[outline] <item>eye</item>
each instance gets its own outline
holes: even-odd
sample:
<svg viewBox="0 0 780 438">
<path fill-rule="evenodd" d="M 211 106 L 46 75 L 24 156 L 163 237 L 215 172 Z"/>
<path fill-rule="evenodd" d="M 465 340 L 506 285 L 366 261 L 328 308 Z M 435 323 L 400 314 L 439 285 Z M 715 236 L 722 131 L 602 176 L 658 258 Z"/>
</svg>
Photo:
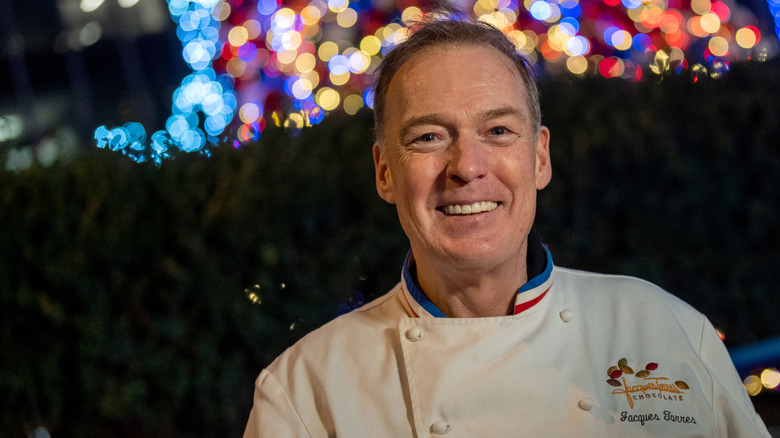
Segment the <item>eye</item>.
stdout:
<svg viewBox="0 0 780 438">
<path fill-rule="evenodd" d="M 493 135 L 499 136 L 507 134 L 509 132 L 507 128 L 502 126 L 497 126 L 499 127 L 494 127 L 489 130 L 490 134 Z"/>
<path fill-rule="evenodd" d="M 436 140 L 436 135 L 432 133 L 427 133 L 420 136 L 416 139 L 416 141 L 421 142 L 431 142 Z"/>
</svg>

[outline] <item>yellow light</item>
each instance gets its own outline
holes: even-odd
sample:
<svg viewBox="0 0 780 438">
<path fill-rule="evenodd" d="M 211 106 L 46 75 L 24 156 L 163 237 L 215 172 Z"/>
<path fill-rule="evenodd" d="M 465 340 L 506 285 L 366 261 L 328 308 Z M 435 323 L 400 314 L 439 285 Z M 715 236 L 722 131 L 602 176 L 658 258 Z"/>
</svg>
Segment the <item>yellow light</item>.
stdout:
<svg viewBox="0 0 780 438">
<path fill-rule="evenodd" d="M 588 63 L 586 59 L 582 56 L 572 56 L 566 60 L 566 65 L 569 71 L 575 74 L 579 75 L 583 74 L 587 71 Z"/>
<path fill-rule="evenodd" d="M 310 72 L 301 73 L 299 77 L 303 80 L 307 80 L 308 82 L 312 84 L 312 89 L 316 88 L 319 84 L 320 80 L 319 74 L 315 71 L 308 71 Z"/>
<path fill-rule="evenodd" d="M 239 47 L 248 41 L 248 33 L 247 29 L 242 26 L 235 26 L 229 31 L 228 36 L 228 40 L 231 45 L 235 47 Z"/>
<path fill-rule="evenodd" d="M 482 16 L 490 13 L 495 11 L 495 6 L 492 1 L 486 0 L 480 0 L 474 3 L 473 10 L 476 16 Z"/>
<path fill-rule="evenodd" d="M 305 121 L 303 115 L 299 113 L 291 113 L 284 123 L 284 128 L 289 129 L 299 129 L 305 127 Z"/>
<path fill-rule="evenodd" d="M 749 49 L 755 46 L 757 42 L 757 37 L 753 30 L 746 28 L 742 28 L 736 31 L 736 41 L 739 46 L 746 49 Z"/>
<path fill-rule="evenodd" d="M 519 49 L 525 46 L 527 38 L 525 34 L 519 30 L 513 30 L 508 33 L 507 36 L 515 45 Z"/>
<path fill-rule="evenodd" d="M 322 37 L 320 25 L 316 23 L 311 25 L 305 26 L 301 34 L 312 43 L 318 43 Z"/>
<path fill-rule="evenodd" d="M 510 20 L 508 16 L 502 12 L 493 12 L 486 14 L 484 14 L 478 17 L 478 20 L 490 24 L 499 29 L 504 30 L 512 27 L 514 20 Z"/>
<path fill-rule="evenodd" d="M 422 12 L 419 7 L 413 6 L 409 6 L 402 12 L 401 19 L 404 24 L 410 25 L 421 20 L 423 16 Z"/>
<path fill-rule="evenodd" d="M 218 21 L 223 21 L 229 17 L 231 13 L 231 8 L 229 4 L 224 1 L 219 1 L 214 7 L 212 11 L 212 18 Z"/>
<path fill-rule="evenodd" d="M 376 55 L 380 51 L 381 47 L 381 42 L 376 36 L 372 35 L 368 35 L 361 40 L 360 45 L 360 50 L 366 54 L 370 56 Z"/>
<path fill-rule="evenodd" d="M 379 40 L 384 40 L 389 38 L 393 36 L 396 32 L 402 28 L 401 24 L 395 23 L 391 23 L 379 29 L 375 35 L 381 39 Z"/>
<path fill-rule="evenodd" d="M 390 37 L 394 44 L 399 44 L 406 40 L 409 36 L 407 28 L 400 28 L 395 32 Z"/>
<path fill-rule="evenodd" d="M 301 45 L 302 41 L 302 36 L 297 31 L 292 30 L 285 32 L 282 36 L 282 45 L 285 50 L 296 50 Z"/>
<path fill-rule="evenodd" d="M 290 50 L 286 51 L 277 53 L 277 57 L 280 70 L 287 71 L 294 66 L 293 65 L 297 57 L 297 50 Z"/>
<path fill-rule="evenodd" d="M 285 23 L 285 28 L 289 28 L 294 20 L 296 15 L 292 9 L 288 8 L 281 8 L 275 12 L 273 16 L 275 20 L 280 20 L 279 23 Z"/>
<path fill-rule="evenodd" d="M 538 43 L 538 36 L 531 30 L 523 32 L 524 31 L 516 30 L 509 32 L 507 36 L 513 41 L 519 52 L 520 52 L 526 55 L 533 53 Z"/>
<path fill-rule="evenodd" d="M 707 13 L 701 17 L 701 26 L 704 31 L 711 34 L 716 33 L 720 27 L 721 23 L 719 18 L 716 14 L 712 13 Z"/>
<path fill-rule="evenodd" d="M 709 13 L 712 5 L 710 0 L 691 0 L 691 10 L 699 15 L 703 15 Z"/>
<path fill-rule="evenodd" d="M 295 67 L 296 71 L 300 73 L 304 73 L 309 72 L 313 70 L 316 64 L 316 59 L 314 55 L 309 53 L 301 53 L 295 61 Z"/>
<path fill-rule="evenodd" d="M 340 86 L 345 84 L 349 81 L 350 77 L 351 76 L 349 71 L 346 71 L 342 74 L 336 74 L 330 73 L 329 76 L 330 82 L 334 85 Z"/>
<path fill-rule="evenodd" d="M 547 41 L 554 50 L 559 51 L 563 51 L 567 41 L 569 37 L 566 33 L 564 33 L 559 25 L 552 25 L 548 30 L 548 39 Z"/>
<path fill-rule="evenodd" d="M 261 25 L 258 21 L 254 20 L 248 20 L 242 25 L 247 31 L 248 35 L 248 39 L 251 40 L 255 39 L 259 37 L 262 31 Z"/>
<path fill-rule="evenodd" d="M 656 28 L 660 26 L 663 10 L 655 5 L 649 5 L 642 9 L 642 13 L 640 15 L 640 19 L 642 24 L 650 28 Z"/>
<path fill-rule="evenodd" d="M 319 46 L 317 53 L 320 60 L 327 62 L 334 56 L 338 54 L 339 49 L 337 44 L 331 41 L 325 41 Z"/>
<path fill-rule="evenodd" d="M 322 13 L 319 8 L 314 6 L 310 5 L 305 7 L 301 11 L 300 15 L 303 20 L 305 25 L 309 26 L 314 25 L 321 19 Z"/>
<path fill-rule="evenodd" d="M 726 56 L 728 53 L 728 42 L 724 37 L 717 36 L 710 39 L 708 46 L 713 55 L 718 56 Z"/>
<path fill-rule="evenodd" d="M 505 9 L 507 10 L 503 10 L 496 12 L 502 14 L 505 18 L 507 22 L 507 26 L 510 27 L 517 21 L 518 17 L 516 13 L 512 10 L 511 10 Z"/>
<path fill-rule="evenodd" d="M 328 87 L 324 87 L 317 91 L 315 98 L 315 100 L 324 110 L 329 111 L 333 110 L 338 107 L 340 101 L 340 97 L 338 92 Z"/>
<path fill-rule="evenodd" d="M 626 13 L 632 21 L 636 22 L 640 22 L 641 20 L 641 16 L 645 8 L 643 7 L 636 7 L 638 8 L 631 9 L 627 9 Z"/>
<path fill-rule="evenodd" d="M 357 13 L 354 9 L 346 8 L 338 13 L 337 16 L 336 21 L 338 25 L 344 28 L 349 28 L 355 25 L 358 17 Z"/>
<path fill-rule="evenodd" d="M 240 77 L 245 73 L 246 69 L 246 63 L 237 57 L 228 61 L 226 65 L 226 70 L 228 74 L 234 77 Z"/>
<path fill-rule="evenodd" d="M 611 38 L 611 41 L 614 47 L 619 50 L 627 50 L 631 47 L 632 43 L 632 38 L 629 32 L 621 30 L 614 33 Z"/>
<path fill-rule="evenodd" d="M 763 386 L 768 389 L 773 389 L 777 388 L 780 383 L 780 372 L 774 368 L 773 368 L 763 370 L 760 379 Z"/>
<path fill-rule="evenodd" d="M 363 100 L 361 96 L 356 94 L 348 95 L 344 100 L 344 104 L 343 105 L 344 109 L 347 114 L 352 115 L 356 114 L 363 106 Z"/>
<path fill-rule="evenodd" d="M 250 123 L 255 121 L 259 119 L 260 115 L 258 106 L 254 103 L 250 102 L 241 106 L 239 110 L 239 116 L 243 123 Z"/>
<path fill-rule="evenodd" d="M 754 375 L 751 375 L 743 380 L 743 384 L 747 392 L 751 396 L 756 396 L 762 391 L 763 387 L 760 378 Z"/>
</svg>

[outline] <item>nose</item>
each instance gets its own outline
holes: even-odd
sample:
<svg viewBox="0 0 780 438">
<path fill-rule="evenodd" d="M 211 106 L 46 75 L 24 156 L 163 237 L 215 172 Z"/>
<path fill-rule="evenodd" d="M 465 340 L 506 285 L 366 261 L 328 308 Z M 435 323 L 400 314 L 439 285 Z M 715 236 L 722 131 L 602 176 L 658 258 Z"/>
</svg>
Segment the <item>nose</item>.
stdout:
<svg viewBox="0 0 780 438">
<path fill-rule="evenodd" d="M 462 183 L 467 183 L 484 176 L 487 172 L 488 160 L 488 150 L 486 146 L 480 143 L 477 139 L 460 136 L 450 145 L 449 158 L 447 169 L 447 175 L 448 179 L 455 180 Z"/>
</svg>

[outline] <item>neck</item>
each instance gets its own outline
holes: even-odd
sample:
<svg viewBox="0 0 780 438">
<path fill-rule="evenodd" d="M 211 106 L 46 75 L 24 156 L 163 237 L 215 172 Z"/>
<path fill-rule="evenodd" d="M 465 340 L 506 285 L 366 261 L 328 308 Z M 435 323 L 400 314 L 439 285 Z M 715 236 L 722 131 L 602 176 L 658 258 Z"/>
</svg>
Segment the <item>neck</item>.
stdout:
<svg viewBox="0 0 780 438">
<path fill-rule="evenodd" d="M 501 266 L 487 268 L 476 266 L 433 265 L 423 260 L 416 260 L 417 271 L 416 276 L 419 285 L 433 303 L 448 317 L 483 317 L 504 316 L 513 314 L 515 300 L 518 289 L 528 280 L 526 265 L 527 248 L 525 245 L 513 259 L 508 261 Z"/>
</svg>

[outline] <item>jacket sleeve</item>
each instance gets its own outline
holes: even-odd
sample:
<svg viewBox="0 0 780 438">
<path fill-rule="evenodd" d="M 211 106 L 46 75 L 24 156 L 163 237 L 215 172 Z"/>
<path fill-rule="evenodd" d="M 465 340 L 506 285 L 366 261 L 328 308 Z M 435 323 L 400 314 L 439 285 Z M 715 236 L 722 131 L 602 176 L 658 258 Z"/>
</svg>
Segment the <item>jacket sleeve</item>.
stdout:
<svg viewBox="0 0 780 438">
<path fill-rule="evenodd" d="M 279 383 L 269 371 L 263 370 L 256 381 L 254 397 L 254 404 L 244 434 L 244 438 L 310 438 L 310 434 L 306 430 L 299 416 L 287 395 Z"/>
<path fill-rule="evenodd" d="M 736 370 L 725 346 L 708 320 L 704 318 L 699 349 L 700 357 L 709 369 L 713 380 L 711 397 L 714 413 L 718 423 L 716 437 L 760 437 L 771 438 L 761 418 L 756 412 Z"/>
</svg>

